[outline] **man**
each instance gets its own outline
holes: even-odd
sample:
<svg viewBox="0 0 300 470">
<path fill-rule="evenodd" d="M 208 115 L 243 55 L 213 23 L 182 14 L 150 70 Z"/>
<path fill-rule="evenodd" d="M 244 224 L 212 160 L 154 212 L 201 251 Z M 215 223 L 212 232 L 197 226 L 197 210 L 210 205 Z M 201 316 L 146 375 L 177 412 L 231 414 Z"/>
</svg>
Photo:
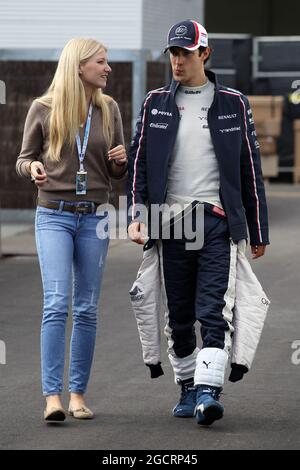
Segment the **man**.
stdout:
<svg viewBox="0 0 300 470">
<path fill-rule="evenodd" d="M 128 200 L 131 208 L 128 231 L 129 236 L 135 243 L 144 244 L 145 221 L 142 217 L 141 205 L 148 204 L 149 215 L 156 204 L 179 204 L 183 208 L 192 207 L 194 227 L 199 203 L 204 207 L 204 245 L 194 250 L 187 249 L 184 234 L 180 240 L 174 236 L 162 240 L 162 261 L 168 320 L 165 330 L 169 345 L 169 358 L 174 371 L 176 383 L 181 384 L 181 398 L 173 410 L 173 415 L 177 417 L 188 417 L 196 415 L 197 422 L 202 425 L 210 425 L 216 420 L 222 418 L 224 409 L 219 400 L 230 350 L 232 333 L 232 309 L 234 305 L 237 250 L 237 242 L 248 238 L 247 223 L 253 260 L 263 256 L 269 243 L 267 210 L 258 144 L 252 115 L 247 98 L 238 91 L 219 85 L 215 74 L 205 70 L 204 66 L 210 55 L 207 31 L 195 20 L 186 20 L 172 26 L 168 34 L 168 42 L 165 51 L 169 51 L 173 75 L 172 83 L 168 86 L 148 93 L 144 101 L 130 150 Z M 203 345 L 201 351 L 196 347 L 195 320 L 200 320 Z M 233 367 L 230 380 L 235 381 L 242 377 L 244 370 Z M 145 248 L 150 248 L 158 237 L 152 235 L 150 226 L 149 240 Z"/>
</svg>

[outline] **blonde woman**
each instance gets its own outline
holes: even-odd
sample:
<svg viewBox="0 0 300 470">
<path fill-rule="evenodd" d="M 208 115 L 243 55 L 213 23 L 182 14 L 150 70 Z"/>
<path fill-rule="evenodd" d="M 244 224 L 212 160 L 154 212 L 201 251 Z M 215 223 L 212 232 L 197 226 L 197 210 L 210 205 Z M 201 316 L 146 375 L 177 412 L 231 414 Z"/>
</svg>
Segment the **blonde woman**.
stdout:
<svg viewBox="0 0 300 470">
<path fill-rule="evenodd" d="M 73 279 L 73 327 L 70 345 L 69 389 L 70 395 L 69 414 L 78 419 L 91 419 L 94 413 L 86 406 L 84 397 L 89 379 L 94 350 L 96 331 L 97 305 L 108 246 L 108 238 L 97 238 L 96 229 L 97 224 L 105 225 L 107 214 L 96 215 L 97 206 L 107 202 L 111 186 L 111 178 L 122 178 L 127 172 L 127 161 L 120 113 L 116 101 L 102 92 L 106 85 L 111 69 L 107 61 L 107 50 L 103 44 L 91 39 L 71 39 L 63 49 L 53 81 L 45 95 L 33 101 L 26 120 L 21 152 L 17 160 L 16 170 L 19 175 L 33 180 L 38 188 L 36 219 L 36 240 L 44 292 L 44 302 L 41 337 L 42 387 L 46 400 L 45 421 L 62 421 L 67 417 L 60 398 L 63 388 L 63 376 L 65 356 L 65 331 L 68 309 L 70 285 Z"/>
</svg>

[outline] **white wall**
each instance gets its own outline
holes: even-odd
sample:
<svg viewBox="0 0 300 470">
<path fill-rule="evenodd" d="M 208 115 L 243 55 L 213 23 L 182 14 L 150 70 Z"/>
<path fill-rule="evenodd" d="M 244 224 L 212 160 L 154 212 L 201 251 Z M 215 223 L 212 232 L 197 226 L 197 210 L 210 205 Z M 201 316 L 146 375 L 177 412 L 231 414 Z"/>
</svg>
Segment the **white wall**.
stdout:
<svg viewBox="0 0 300 470">
<path fill-rule="evenodd" d="M 158 51 L 164 47 L 167 31 L 172 24 L 182 19 L 193 18 L 203 21 L 204 6 L 204 0 L 0 0 L 0 49 L 33 49 L 37 48 L 56 49 L 61 49 L 70 38 L 79 36 L 95 38 L 105 43 L 109 49 L 132 49 L 151 48 Z"/>
<path fill-rule="evenodd" d="M 142 8 L 142 0 L 0 0 L 0 49 L 39 48 L 62 48 L 67 41 L 73 37 L 92 37 L 105 43 L 109 48 L 126 49 L 140 48 L 142 43 L 142 30 L 141 26 Z"/>
<path fill-rule="evenodd" d="M 164 48 L 168 31 L 172 24 L 189 18 L 198 20 L 202 24 L 204 20 L 204 0 L 143 0 L 143 26 L 142 47 L 146 49 L 160 50 Z"/>
</svg>

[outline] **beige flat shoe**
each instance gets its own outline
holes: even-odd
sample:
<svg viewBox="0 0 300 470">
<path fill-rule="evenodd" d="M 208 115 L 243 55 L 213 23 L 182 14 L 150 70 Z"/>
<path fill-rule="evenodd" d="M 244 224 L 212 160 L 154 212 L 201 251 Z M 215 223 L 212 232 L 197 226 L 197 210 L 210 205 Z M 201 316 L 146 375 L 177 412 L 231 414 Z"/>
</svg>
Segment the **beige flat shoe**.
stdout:
<svg viewBox="0 0 300 470">
<path fill-rule="evenodd" d="M 44 417 L 45 421 L 53 422 L 58 421 L 64 421 L 66 418 L 66 413 L 63 408 L 53 407 L 54 406 L 47 408 L 44 411 Z"/>
<path fill-rule="evenodd" d="M 89 408 L 84 405 L 83 406 L 77 409 L 72 409 L 70 405 L 68 411 L 68 412 L 70 416 L 71 416 L 77 419 L 92 419 L 94 418 L 94 414 Z"/>
</svg>

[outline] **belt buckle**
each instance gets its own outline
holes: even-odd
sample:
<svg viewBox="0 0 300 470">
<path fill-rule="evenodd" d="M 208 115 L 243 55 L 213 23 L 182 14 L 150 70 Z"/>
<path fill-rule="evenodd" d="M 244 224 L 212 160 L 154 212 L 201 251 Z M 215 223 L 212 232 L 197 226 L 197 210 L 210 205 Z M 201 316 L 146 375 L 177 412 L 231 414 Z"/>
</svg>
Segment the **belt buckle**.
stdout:
<svg viewBox="0 0 300 470">
<path fill-rule="evenodd" d="M 92 209 L 90 204 L 88 203 L 83 202 L 81 203 L 77 203 L 75 207 L 76 207 L 76 212 L 81 213 L 91 213 L 91 209 Z"/>
</svg>

